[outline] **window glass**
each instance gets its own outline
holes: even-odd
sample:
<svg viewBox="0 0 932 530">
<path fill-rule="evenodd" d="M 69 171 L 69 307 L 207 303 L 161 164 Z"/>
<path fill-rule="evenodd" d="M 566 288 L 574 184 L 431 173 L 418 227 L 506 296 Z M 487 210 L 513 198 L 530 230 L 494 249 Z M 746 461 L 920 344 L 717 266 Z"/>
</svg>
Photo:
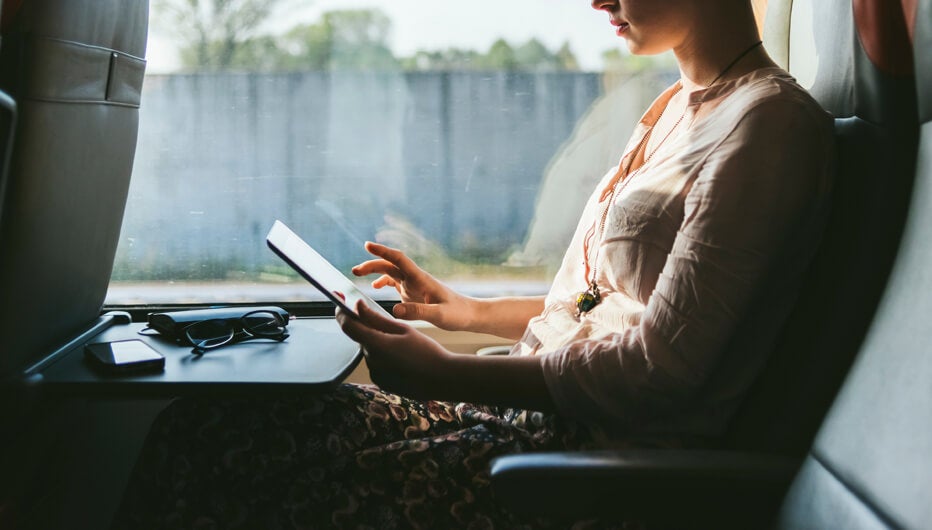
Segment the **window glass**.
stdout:
<svg viewBox="0 0 932 530">
<path fill-rule="evenodd" d="M 315 300 L 321 298 L 266 247 L 264 238 L 275 219 L 281 219 L 343 271 L 366 258 L 362 242 L 372 239 L 404 250 L 428 270 L 462 291 L 481 296 L 546 293 L 583 204 L 595 184 L 618 159 L 637 118 L 655 95 L 675 78 L 671 57 L 631 57 L 603 14 L 590 9 L 589 2 L 557 0 L 474 0 L 470 2 L 397 0 L 295 2 L 288 0 L 153 0 L 135 167 L 108 298 L 110 305 Z M 394 291 L 376 295 L 394 299 Z"/>
</svg>

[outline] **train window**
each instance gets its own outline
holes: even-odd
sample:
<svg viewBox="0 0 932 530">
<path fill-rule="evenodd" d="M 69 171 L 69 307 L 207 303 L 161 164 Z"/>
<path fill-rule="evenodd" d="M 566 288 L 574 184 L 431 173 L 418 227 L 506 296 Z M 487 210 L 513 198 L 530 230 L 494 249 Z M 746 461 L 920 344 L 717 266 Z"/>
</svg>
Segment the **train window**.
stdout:
<svg viewBox="0 0 932 530">
<path fill-rule="evenodd" d="M 413 0 L 369 0 L 352 4 L 323 0 L 306 7 L 288 0 L 207 1 L 154 0 L 135 166 L 107 305 L 313 300 L 317 295 L 267 249 L 263 238 L 275 219 L 281 218 L 344 270 L 366 257 L 361 245 L 368 238 L 404 249 L 425 268 L 460 289 L 476 295 L 545 293 L 575 226 L 575 218 L 596 181 L 615 163 L 637 118 L 658 91 L 676 77 L 671 57 L 637 58 L 628 55 L 603 14 L 590 9 L 587 2 L 531 0 L 420 3 Z"/>
</svg>

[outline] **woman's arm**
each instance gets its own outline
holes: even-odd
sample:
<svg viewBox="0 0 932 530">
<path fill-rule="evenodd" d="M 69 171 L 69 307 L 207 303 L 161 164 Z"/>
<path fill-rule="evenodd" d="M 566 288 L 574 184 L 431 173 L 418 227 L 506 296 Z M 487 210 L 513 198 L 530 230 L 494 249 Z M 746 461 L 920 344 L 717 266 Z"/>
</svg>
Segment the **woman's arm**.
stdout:
<svg viewBox="0 0 932 530">
<path fill-rule="evenodd" d="M 502 356 L 482 357 L 450 353 L 435 341 L 405 323 L 380 316 L 361 303 L 357 305 L 358 318 L 337 309 L 337 320 L 344 332 L 363 346 L 372 380 L 383 389 L 413 398 L 471 402 L 546 411 L 554 408 L 544 380 L 540 359 L 536 357 Z"/>
<path fill-rule="evenodd" d="M 393 308 L 394 316 L 406 320 L 425 320 L 445 330 L 482 332 L 517 340 L 523 333 L 529 320 L 543 311 L 544 297 L 514 297 L 490 299 L 477 299 L 459 294 L 437 280 L 418 266 L 402 252 L 376 243 L 368 242 L 365 249 L 378 258 L 363 263 L 353 268 L 353 273 L 358 276 L 381 274 L 372 284 L 373 288 L 393 287 L 399 292 L 402 302 Z"/>
<path fill-rule="evenodd" d="M 544 296 L 537 296 L 533 297 L 511 297 L 487 299 L 470 299 L 473 306 L 472 313 L 477 316 L 468 330 L 517 340 L 521 338 L 530 319 L 542 313 L 544 306 Z"/>
</svg>

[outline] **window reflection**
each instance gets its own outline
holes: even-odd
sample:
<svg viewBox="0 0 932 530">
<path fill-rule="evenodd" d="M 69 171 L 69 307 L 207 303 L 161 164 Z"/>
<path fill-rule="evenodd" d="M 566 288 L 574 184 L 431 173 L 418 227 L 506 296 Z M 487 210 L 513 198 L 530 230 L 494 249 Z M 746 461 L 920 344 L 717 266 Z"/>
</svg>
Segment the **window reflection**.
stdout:
<svg viewBox="0 0 932 530">
<path fill-rule="evenodd" d="M 575 6 L 594 29 L 609 34 L 594 66 L 591 52 L 568 41 L 550 43 L 524 34 L 526 13 L 510 34 L 490 33 L 487 45 L 470 48 L 455 42 L 397 52 L 392 42 L 393 10 L 406 2 L 369 8 L 325 10 L 293 25 L 286 1 L 214 2 L 236 9 L 212 11 L 212 2 L 154 1 L 150 72 L 145 81 L 135 168 L 108 304 L 302 299 L 317 296 L 266 248 L 263 238 L 276 217 L 285 221 L 343 270 L 365 258 L 361 243 L 369 238 L 404 249 L 428 269 L 466 291 L 481 294 L 544 292 L 557 267 L 584 201 L 596 180 L 618 159 L 622 144 L 651 95 L 670 80 L 670 59 L 634 59 L 619 48 L 604 20 L 585 6 Z M 473 3 L 473 10 L 495 9 L 494 1 Z M 536 10 L 544 11 L 560 2 L 542 2 Z M 439 7 L 433 15 L 438 22 L 448 19 Z"/>
</svg>

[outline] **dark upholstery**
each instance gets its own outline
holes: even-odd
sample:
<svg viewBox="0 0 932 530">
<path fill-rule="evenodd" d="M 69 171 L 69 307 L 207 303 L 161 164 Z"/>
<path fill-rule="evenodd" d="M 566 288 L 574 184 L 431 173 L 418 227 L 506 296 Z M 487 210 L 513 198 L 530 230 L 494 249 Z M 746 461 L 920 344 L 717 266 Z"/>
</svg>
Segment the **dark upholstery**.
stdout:
<svg viewBox="0 0 932 530">
<path fill-rule="evenodd" d="M 781 344 L 734 422 L 728 441 L 734 447 L 755 449 L 756 459 L 739 452 L 639 451 L 631 465 L 631 452 L 505 456 L 492 462 L 493 484 L 501 502 L 519 513 L 584 518 L 594 515 L 668 523 L 675 527 L 744 528 L 764 527 L 777 512 L 780 528 L 932 528 L 932 403 L 932 336 L 927 320 L 932 308 L 932 236 L 932 154 L 932 124 L 923 125 L 918 170 L 915 160 L 917 142 L 916 84 L 919 88 L 921 115 L 927 123 L 932 112 L 932 88 L 926 76 L 932 69 L 932 0 L 920 0 L 915 37 L 918 80 L 900 70 L 876 69 L 860 43 L 859 32 L 873 31 L 862 15 L 856 32 L 851 0 L 770 0 L 775 15 L 804 28 L 806 20 L 819 26 L 812 36 L 818 51 L 809 55 L 791 49 L 808 41 L 795 36 L 775 54 L 793 69 L 794 59 L 811 62 L 800 67 L 816 97 L 836 114 L 840 160 L 833 213 L 822 249 Z M 780 509 L 780 477 L 795 470 L 797 460 L 772 453 L 800 454 L 807 445 L 842 381 L 846 382 Z M 698 465 L 708 478 L 689 482 Z M 860 360 L 845 380 L 846 368 L 855 356 Z M 904 35 L 908 16 L 895 16 Z M 900 234 L 906 218 L 909 224 L 899 253 Z M 886 2 L 890 0 L 852 0 L 861 10 L 865 1 Z M 887 5 L 872 12 L 890 13 Z M 909 205 L 914 180 L 917 188 Z M 827 53 L 843 53 L 833 60 Z"/>
<path fill-rule="evenodd" d="M 805 454 L 854 357 L 858 351 L 884 287 L 898 247 L 913 177 L 917 133 L 915 80 L 910 69 L 901 67 L 893 74 L 887 64 L 896 62 L 881 53 L 900 53 L 913 60 L 906 40 L 905 20 L 899 4 L 885 0 L 793 0 L 791 22 L 803 27 L 789 32 L 788 68 L 836 118 L 836 137 L 839 163 L 836 174 L 833 207 L 821 246 L 804 283 L 799 300 L 774 353 L 731 424 L 726 445 L 740 450 L 761 450 L 800 456 Z M 871 41 L 874 55 L 885 64 L 883 68 L 874 64 L 862 44 Z M 884 38 L 895 42 L 884 48 Z M 897 33 L 888 29 L 891 25 L 900 29 Z"/>
<path fill-rule="evenodd" d="M 528 454 L 496 458 L 492 465 L 493 485 L 497 500 L 517 514 L 530 520 L 538 516 L 547 516 L 563 521 L 588 519 L 636 521 L 641 520 L 674 528 L 706 527 L 715 528 L 755 528 L 777 509 L 781 497 L 798 466 L 798 459 L 771 455 L 716 451 L 626 450 Z"/>
<path fill-rule="evenodd" d="M 0 88 L 8 92 L 18 104 L 18 125 L 0 223 L 0 316 L 0 379 L 13 377 L 96 319 L 105 297 L 117 245 L 136 146 L 139 99 L 147 38 L 148 2 L 115 0 L 35 0 L 24 3 L 4 36 L 0 72 Z"/>
<path fill-rule="evenodd" d="M 779 516 L 780 526 L 790 528 L 931 528 L 932 520 L 932 338 L 929 317 L 932 313 L 932 153 L 932 82 L 926 74 L 932 70 L 932 0 L 920 0 L 915 37 L 917 83 L 922 120 L 915 187 L 901 249 L 888 286 L 858 358 L 789 493 Z"/>
<path fill-rule="evenodd" d="M 12 149 L 16 120 L 16 105 L 14 100 L 4 92 L 0 90 L 0 218 L 2 218 L 3 210 L 3 199 L 8 179 L 7 175 Z"/>
<path fill-rule="evenodd" d="M 920 123 L 925 127 L 932 119 L 932 67 L 932 29 L 932 8 L 927 0 L 923 0 L 920 4 L 915 17 L 914 36 L 914 48 L 916 52 L 916 68 L 919 115 Z M 927 150 L 929 139 L 928 130 L 923 130 L 922 137 L 923 148 Z M 919 165 L 920 172 L 929 170 Z"/>
<path fill-rule="evenodd" d="M 16 120 L 16 106 L 15 101 L 4 92 L 0 90 L 0 219 L 2 219 L 3 209 L 3 200 L 7 183 L 7 172 L 10 160 Z M 0 14 L 5 13 L 4 12 L 2 0 L 0 0 Z M 0 15 L 0 29 L 2 28 L 4 17 Z"/>
</svg>

